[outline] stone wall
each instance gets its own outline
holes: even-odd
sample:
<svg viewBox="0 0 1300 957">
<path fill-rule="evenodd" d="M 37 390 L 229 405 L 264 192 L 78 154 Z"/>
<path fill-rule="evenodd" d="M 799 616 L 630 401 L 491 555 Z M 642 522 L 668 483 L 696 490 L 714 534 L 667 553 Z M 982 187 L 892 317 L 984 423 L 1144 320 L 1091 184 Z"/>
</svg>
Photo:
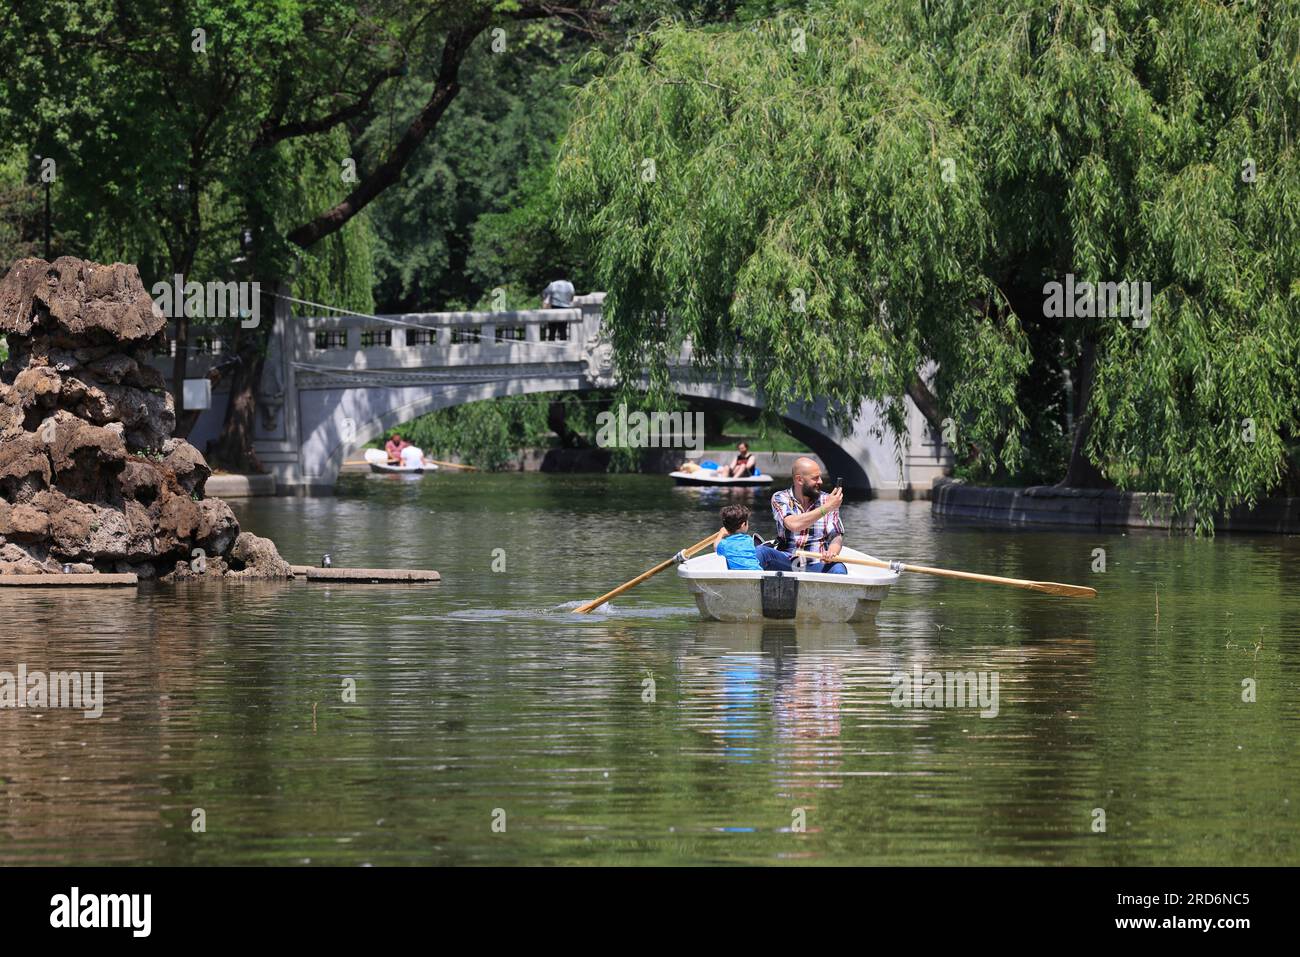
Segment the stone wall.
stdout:
<svg viewBox="0 0 1300 957">
<path fill-rule="evenodd" d="M 1046 486 L 1011 488 L 969 486 L 960 481 L 945 478 L 934 482 L 931 510 L 934 515 L 992 525 L 1072 526 L 1093 528 L 1112 527 L 1188 530 L 1195 524 L 1191 517 L 1172 515 L 1168 497 L 1160 494 Z M 1255 509 L 1239 507 L 1216 519 L 1216 531 L 1300 534 L 1300 498 L 1276 498 L 1261 501 Z"/>
</svg>

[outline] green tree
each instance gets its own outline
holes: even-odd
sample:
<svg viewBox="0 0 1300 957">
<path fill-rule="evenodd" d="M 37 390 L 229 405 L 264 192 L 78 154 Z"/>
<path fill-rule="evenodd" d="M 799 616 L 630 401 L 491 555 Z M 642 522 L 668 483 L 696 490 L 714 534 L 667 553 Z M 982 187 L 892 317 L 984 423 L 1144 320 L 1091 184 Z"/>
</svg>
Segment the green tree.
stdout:
<svg viewBox="0 0 1300 957">
<path fill-rule="evenodd" d="M 747 20 L 802 3 L 771 0 L 645 0 L 611 5 L 609 23 L 594 31 L 553 19 L 507 27 L 495 44 L 479 43 L 467 54 L 461 71 L 466 94 L 450 105 L 437 133 L 422 144 L 410 163 L 400 191 L 389 191 L 375 204 L 377 300 L 386 312 L 455 308 L 480 301 L 493 288 L 528 291 L 527 305 L 536 306 L 541 289 L 556 276 L 565 276 L 583 290 L 592 283 L 581 259 L 555 228 L 553 183 L 556 151 L 569 121 L 572 89 L 585 79 L 581 56 L 592 48 L 612 51 L 662 17 L 712 23 Z M 361 139 L 364 148 L 378 150 L 418 105 L 420 87 L 428 81 L 429 65 L 417 65 L 412 76 L 395 87 Z"/>
<path fill-rule="evenodd" d="M 1300 170 L 1294 152 L 1300 7 L 1293 4 L 1208 5 L 1184 0 L 1136 0 L 1105 8 L 1069 1 L 861 0 L 728 30 L 668 24 L 608 61 L 579 98 L 557 172 L 562 226 L 591 257 L 624 371 L 648 358 L 660 381 L 667 356 L 689 335 L 701 364 L 741 371 L 777 405 L 823 395 L 846 417 L 865 399 L 883 402 L 900 440 L 905 395 L 936 425 L 952 417 L 960 449 L 977 471 L 1015 473 L 1026 460 L 1021 434 L 1034 422 L 1036 468 L 1062 467 L 1069 482 L 1166 490 L 1207 529 L 1217 511 L 1275 487 L 1298 417 L 1296 271 Z M 1079 282 L 1149 281 L 1154 294 L 1148 327 L 1135 327 L 1128 316 L 1061 318 L 1045 307 L 1045 285 L 1069 273 Z"/>
<path fill-rule="evenodd" d="M 480 217 L 503 213 L 513 225 L 536 221 L 535 197 L 544 195 L 545 187 L 520 190 L 521 176 L 547 165 L 567 121 L 566 85 L 567 62 L 578 57 L 590 38 L 566 31 L 554 22 L 520 24 L 474 47 L 466 57 L 463 82 L 473 95 L 459 97 L 449 108 L 436 137 L 428 138 L 413 158 L 401 190 L 389 192 L 376 203 L 377 253 L 377 298 L 384 309 L 394 311 L 446 308 L 451 304 L 474 302 L 492 287 L 535 281 L 530 260 L 485 254 L 476 241 Z M 418 107 L 421 77 L 395 91 L 390 108 L 399 119 Z M 380 114 L 360 140 L 367 149 L 379 151 L 392 132 L 392 117 Z M 534 228 L 525 236 L 502 237 L 513 252 L 519 243 L 541 239 Z M 531 256 L 546 257 L 548 250 L 544 241 L 532 247 Z M 466 269 L 472 258 L 476 268 Z"/>
</svg>

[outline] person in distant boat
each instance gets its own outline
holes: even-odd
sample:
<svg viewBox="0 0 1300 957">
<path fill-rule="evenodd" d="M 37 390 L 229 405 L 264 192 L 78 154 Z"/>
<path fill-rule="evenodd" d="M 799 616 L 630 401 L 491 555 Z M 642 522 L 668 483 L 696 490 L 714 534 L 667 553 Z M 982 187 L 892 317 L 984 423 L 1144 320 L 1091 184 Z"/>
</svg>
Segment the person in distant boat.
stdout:
<svg viewBox="0 0 1300 957">
<path fill-rule="evenodd" d="M 405 441 L 400 434 L 395 432 L 388 441 L 385 446 L 385 450 L 390 464 L 399 464 L 401 461 L 401 451 L 410 444 Z"/>
<path fill-rule="evenodd" d="M 728 570 L 792 570 L 790 558 L 768 545 L 756 545 L 749 530 L 750 509 L 743 505 L 728 505 L 721 510 L 723 527 L 719 532 L 714 551 L 726 557 Z"/>
<path fill-rule="evenodd" d="M 428 460 L 426 460 L 421 449 L 410 443 L 404 443 L 400 453 L 400 462 L 403 467 L 412 468 L 425 468 L 428 464 Z"/>
<path fill-rule="evenodd" d="M 575 292 L 575 287 L 566 279 L 557 279 L 546 286 L 542 294 L 542 309 L 571 309 Z M 546 324 L 544 332 L 544 339 L 548 341 L 560 340 L 566 337 L 567 329 L 567 323 L 557 322 L 551 322 Z"/>
<path fill-rule="evenodd" d="M 798 550 L 817 551 L 823 559 L 818 562 L 809 561 L 806 571 L 848 574 L 845 565 L 834 560 L 841 550 L 844 530 L 838 511 L 843 501 L 843 490 L 837 487 L 830 493 L 823 492 L 820 466 L 811 458 L 801 457 L 795 460 L 793 467 L 792 486 L 773 495 L 770 503 L 777 528 L 776 547 L 791 561 Z"/>
<path fill-rule="evenodd" d="M 749 451 L 747 443 L 743 441 L 737 444 L 737 456 L 730 465 L 719 469 L 720 475 L 734 477 L 746 477 L 752 474 L 756 464 L 754 458 Z"/>
</svg>

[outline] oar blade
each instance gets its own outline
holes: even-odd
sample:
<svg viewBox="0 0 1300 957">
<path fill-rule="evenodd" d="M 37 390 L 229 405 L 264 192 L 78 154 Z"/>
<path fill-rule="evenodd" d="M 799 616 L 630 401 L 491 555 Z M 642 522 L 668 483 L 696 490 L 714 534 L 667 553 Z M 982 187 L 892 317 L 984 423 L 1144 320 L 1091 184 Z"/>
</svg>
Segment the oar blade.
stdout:
<svg viewBox="0 0 1300 957">
<path fill-rule="evenodd" d="M 1095 598 L 1097 594 L 1096 590 L 1090 587 L 1051 582 L 1034 582 L 1035 590 L 1061 597 L 1088 598 Z"/>
</svg>

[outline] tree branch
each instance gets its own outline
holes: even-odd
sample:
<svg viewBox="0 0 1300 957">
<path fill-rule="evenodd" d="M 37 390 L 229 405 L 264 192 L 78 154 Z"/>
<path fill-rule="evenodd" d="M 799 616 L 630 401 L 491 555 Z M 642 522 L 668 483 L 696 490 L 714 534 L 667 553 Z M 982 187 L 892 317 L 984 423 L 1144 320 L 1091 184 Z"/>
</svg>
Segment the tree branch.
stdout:
<svg viewBox="0 0 1300 957">
<path fill-rule="evenodd" d="M 460 90 L 459 69 L 473 41 L 491 23 L 491 15 L 484 14 L 451 31 L 443 45 L 438 76 L 429 100 L 411 123 L 386 160 L 359 183 L 347 197 L 335 206 L 289 232 L 286 239 L 302 248 L 308 248 L 339 229 L 399 178 L 405 166 L 420 145 L 434 130 L 446 109 Z M 572 20 L 579 26 L 602 19 L 609 0 L 591 0 L 588 6 L 571 7 L 542 0 L 525 0 L 518 9 L 506 15 L 511 19 L 522 20 L 557 18 Z"/>
<path fill-rule="evenodd" d="M 252 146 L 253 151 L 269 147 L 286 139 L 323 132 L 360 115 L 368 108 L 377 90 L 385 81 L 402 75 L 405 70 L 405 66 L 395 66 L 383 70 L 373 76 L 366 89 L 357 100 L 347 106 L 321 117 L 277 125 L 269 119 L 263 126 Z"/>
<path fill-rule="evenodd" d="M 359 183 L 344 200 L 312 220 L 292 230 L 286 237 L 289 241 L 305 249 L 339 229 L 397 179 L 416 149 L 436 126 L 443 113 L 459 91 L 459 69 L 471 43 L 489 22 L 485 18 L 451 32 L 444 43 L 438 77 L 429 100 L 407 129 L 385 162 Z"/>
</svg>

